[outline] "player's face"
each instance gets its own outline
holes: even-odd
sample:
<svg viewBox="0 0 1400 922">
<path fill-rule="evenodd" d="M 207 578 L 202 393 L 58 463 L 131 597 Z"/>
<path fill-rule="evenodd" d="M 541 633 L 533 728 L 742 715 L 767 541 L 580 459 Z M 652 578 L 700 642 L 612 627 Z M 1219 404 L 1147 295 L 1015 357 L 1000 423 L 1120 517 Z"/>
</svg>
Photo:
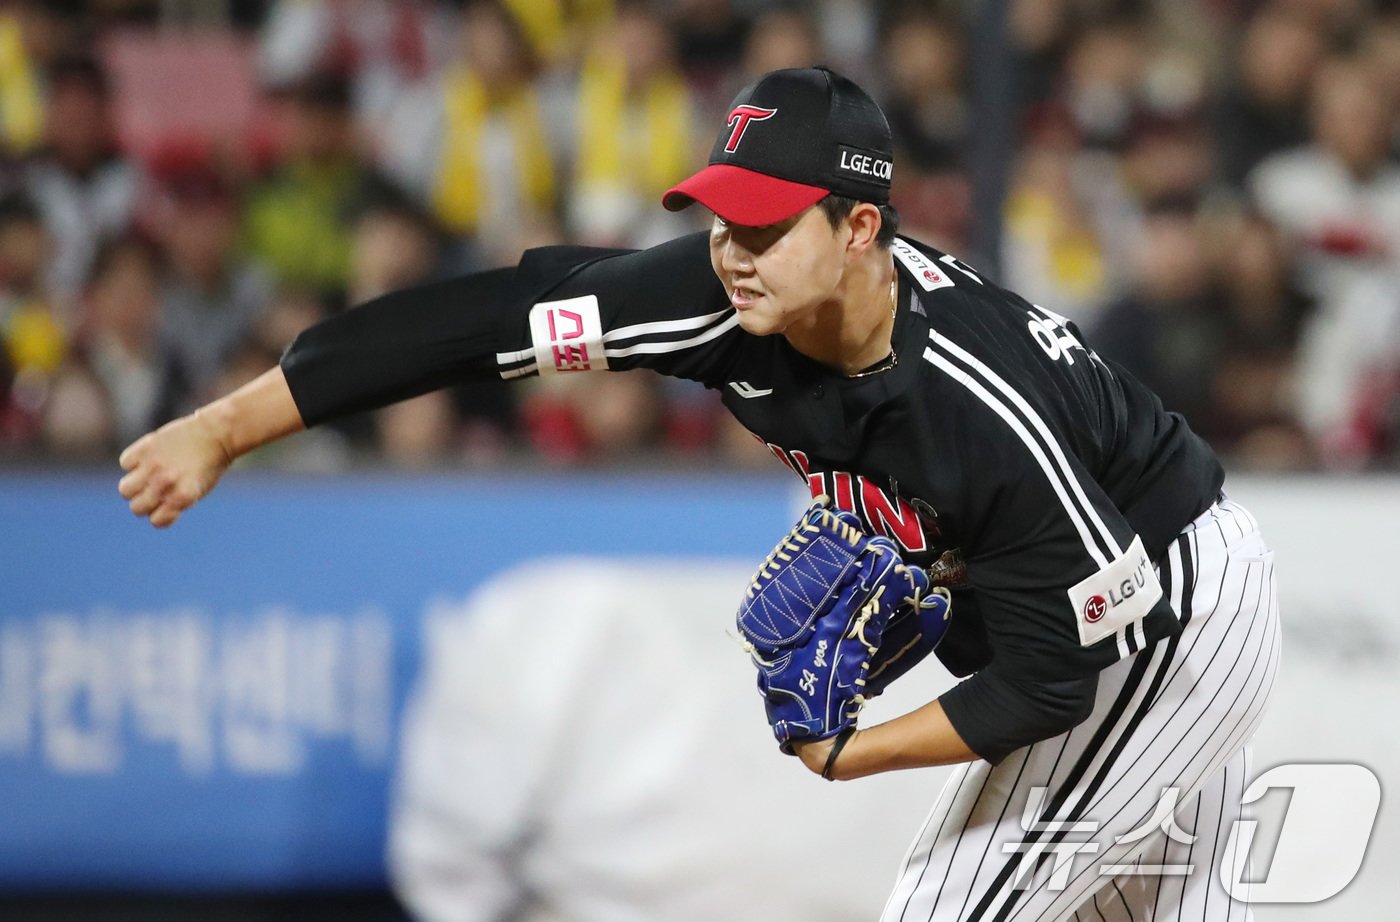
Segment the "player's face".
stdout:
<svg viewBox="0 0 1400 922">
<path fill-rule="evenodd" d="M 821 306 L 834 298 L 845 270 L 846 254 L 839 231 L 834 230 L 820 208 L 814 206 L 780 223 L 759 227 L 731 224 L 716 216 L 711 230 L 710 247 L 713 270 L 723 284 L 744 330 L 757 335 L 781 333 L 812 317 Z"/>
</svg>

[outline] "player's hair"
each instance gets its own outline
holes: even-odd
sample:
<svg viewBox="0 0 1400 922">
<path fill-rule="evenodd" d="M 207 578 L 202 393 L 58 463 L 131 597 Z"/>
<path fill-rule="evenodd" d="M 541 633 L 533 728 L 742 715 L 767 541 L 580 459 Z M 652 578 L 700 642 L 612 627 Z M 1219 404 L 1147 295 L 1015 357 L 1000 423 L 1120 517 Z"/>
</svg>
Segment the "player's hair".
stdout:
<svg viewBox="0 0 1400 922">
<path fill-rule="evenodd" d="M 819 200 L 818 204 L 833 229 L 841 222 L 861 200 L 832 193 Z M 898 212 L 892 205 L 877 205 L 882 222 L 875 241 L 877 246 L 887 250 L 896 236 L 900 220 Z"/>
</svg>

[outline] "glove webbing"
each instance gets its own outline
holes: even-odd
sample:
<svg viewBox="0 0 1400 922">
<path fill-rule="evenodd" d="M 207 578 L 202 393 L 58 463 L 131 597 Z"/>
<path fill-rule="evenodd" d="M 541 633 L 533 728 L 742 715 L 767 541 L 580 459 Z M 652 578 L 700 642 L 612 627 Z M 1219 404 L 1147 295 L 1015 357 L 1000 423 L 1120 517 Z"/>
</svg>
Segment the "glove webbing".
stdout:
<svg viewBox="0 0 1400 922">
<path fill-rule="evenodd" d="M 775 546 L 756 571 L 747 593 L 747 598 L 752 599 L 754 593 L 759 591 L 761 580 L 772 577 L 772 572 L 778 562 L 791 562 L 790 552 L 795 553 L 800 550 L 800 546 L 809 543 L 811 539 L 805 535 L 821 531 L 817 525 L 808 521 L 803 521 L 793 528 L 789 534 Z M 860 532 L 828 510 L 822 510 L 821 515 L 823 524 L 834 531 L 851 547 L 855 547 L 861 536 Z"/>
</svg>

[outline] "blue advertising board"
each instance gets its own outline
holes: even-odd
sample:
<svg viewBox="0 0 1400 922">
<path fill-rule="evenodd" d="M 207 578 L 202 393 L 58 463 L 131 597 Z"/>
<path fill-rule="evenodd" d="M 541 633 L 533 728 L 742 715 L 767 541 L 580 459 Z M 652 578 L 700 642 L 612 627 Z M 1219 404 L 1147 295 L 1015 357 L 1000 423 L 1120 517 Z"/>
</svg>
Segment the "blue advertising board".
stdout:
<svg viewBox="0 0 1400 922">
<path fill-rule="evenodd" d="M 383 882 L 386 809 L 401 710 L 419 662 L 420 622 L 434 603 L 461 600 L 490 577 L 528 558 L 549 555 L 761 557 L 793 519 L 796 485 L 789 479 L 658 474 L 413 477 L 384 473 L 329 478 L 234 472 L 216 492 L 169 531 L 154 530 L 128 513 L 110 475 L 0 475 L 0 888 L 74 887 L 219 889 L 375 885 Z M 540 586 L 541 604 L 569 605 L 569 586 Z"/>
</svg>

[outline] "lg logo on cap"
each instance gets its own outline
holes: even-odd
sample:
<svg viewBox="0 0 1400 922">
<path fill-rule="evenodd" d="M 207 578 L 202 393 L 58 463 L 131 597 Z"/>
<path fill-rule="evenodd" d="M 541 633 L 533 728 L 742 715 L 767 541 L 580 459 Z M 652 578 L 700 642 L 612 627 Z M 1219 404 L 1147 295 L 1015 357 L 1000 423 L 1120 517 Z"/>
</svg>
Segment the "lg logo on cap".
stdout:
<svg viewBox="0 0 1400 922">
<path fill-rule="evenodd" d="M 724 149 L 727 154 L 735 152 L 750 122 L 766 120 L 774 116 L 777 110 L 745 105 L 741 105 L 732 110 L 727 123 L 733 129 Z"/>
</svg>

